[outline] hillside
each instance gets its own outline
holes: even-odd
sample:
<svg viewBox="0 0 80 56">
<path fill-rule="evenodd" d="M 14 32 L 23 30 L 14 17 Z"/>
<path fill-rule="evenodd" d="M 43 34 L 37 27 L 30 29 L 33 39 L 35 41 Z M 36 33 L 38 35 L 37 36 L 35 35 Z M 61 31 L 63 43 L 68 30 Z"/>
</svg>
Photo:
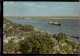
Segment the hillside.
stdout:
<svg viewBox="0 0 80 56">
<path fill-rule="evenodd" d="M 34 28 L 30 25 L 25 25 L 17 24 L 5 19 L 3 19 L 3 52 L 9 54 L 21 54 L 19 53 L 24 54 L 78 54 L 79 52 L 79 48 L 78 50 L 79 46 L 79 43 L 72 41 L 67 38 L 66 34 L 61 33 L 57 34 L 53 34 L 53 35 L 46 32 L 42 32 L 38 30 L 34 30 Z"/>
</svg>

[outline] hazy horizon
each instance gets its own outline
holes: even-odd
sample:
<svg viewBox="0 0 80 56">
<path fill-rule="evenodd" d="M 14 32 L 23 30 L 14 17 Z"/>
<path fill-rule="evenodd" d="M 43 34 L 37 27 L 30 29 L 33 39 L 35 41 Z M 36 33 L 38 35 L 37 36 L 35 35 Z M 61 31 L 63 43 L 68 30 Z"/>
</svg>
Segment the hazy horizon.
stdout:
<svg viewBox="0 0 80 56">
<path fill-rule="evenodd" d="M 3 3 L 3 7 L 4 5 L 3 9 L 4 13 L 2 14 L 5 16 L 80 16 L 80 2 L 7 2 L 7 1 Z"/>
</svg>

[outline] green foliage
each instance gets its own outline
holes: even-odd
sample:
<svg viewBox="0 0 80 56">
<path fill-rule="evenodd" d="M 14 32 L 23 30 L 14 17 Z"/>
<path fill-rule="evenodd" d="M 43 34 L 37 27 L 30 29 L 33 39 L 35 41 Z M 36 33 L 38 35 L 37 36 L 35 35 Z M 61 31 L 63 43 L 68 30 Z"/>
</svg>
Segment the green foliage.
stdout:
<svg viewBox="0 0 80 56">
<path fill-rule="evenodd" d="M 66 41 L 67 39 L 67 35 L 62 33 L 60 33 L 56 35 L 54 33 L 53 37 L 55 38 L 59 41 L 63 40 Z"/>
<path fill-rule="evenodd" d="M 62 53 L 64 50 L 64 52 L 69 53 L 69 48 L 66 44 L 65 46 L 59 45 L 59 47 Z"/>
<path fill-rule="evenodd" d="M 68 46 L 63 46 L 63 51 L 64 49 L 66 53 L 67 52 L 68 54 L 69 50 Z"/>
<path fill-rule="evenodd" d="M 71 45 L 73 48 L 74 50 L 76 47 L 77 43 L 76 43 L 72 41 L 66 40 L 67 44 L 68 42 L 70 46 Z"/>
<path fill-rule="evenodd" d="M 73 42 L 70 43 L 75 50 L 76 46 L 75 48 L 76 44 L 75 42 L 74 42 Z"/>
<path fill-rule="evenodd" d="M 21 53 L 28 54 L 52 54 L 53 51 L 52 46 L 53 48 L 53 43 L 50 38 L 49 36 L 43 35 L 38 32 L 32 32 L 28 34 L 31 34 L 31 37 L 26 37 L 24 40 L 20 41 L 20 49 Z"/>
<path fill-rule="evenodd" d="M 60 46 L 59 44 L 59 48 L 62 50 L 63 49 L 61 44 Z"/>
<path fill-rule="evenodd" d="M 25 25 L 14 23 L 6 19 L 4 19 L 3 22 L 6 26 L 5 28 L 3 27 L 5 29 L 10 30 L 18 30 L 16 29 L 23 31 L 33 31 L 35 29 L 30 25 Z M 11 25 L 12 27 L 13 28 L 9 29 L 10 27 Z"/>
<path fill-rule="evenodd" d="M 3 24 L 4 22 L 3 27 L 3 34 L 7 36 L 13 36 L 20 35 L 20 37 L 24 36 L 25 32 L 32 31 L 34 31 L 34 28 L 30 25 L 25 25 L 14 23 L 6 19 L 3 19 Z"/>
<path fill-rule="evenodd" d="M 19 51 L 19 47 L 20 47 L 18 43 L 15 43 L 11 40 L 10 39 L 8 43 L 3 43 L 3 52 L 9 53 L 13 53 L 11 52 L 16 53 Z"/>
<path fill-rule="evenodd" d="M 56 51 L 56 54 L 61 54 L 60 51 Z"/>
<path fill-rule="evenodd" d="M 21 27 L 23 28 L 20 28 L 20 30 L 25 31 L 33 31 L 35 29 L 30 25 L 22 25 Z"/>
<path fill-rule="evenodd" d="M 4 24 L 2 24 L 6 27 L 3 27 L 3 33 L 5 36 L 5 38 L 9 36 L 14 36 L 12 37 L 16 36 L 20 38 L 24 37 L 25 39 L 20 41 L 19 43 L 15 43 L 14 44 L 13 39 L 9 40 L 9 42 L 7 43 L 3 43 L 3 51 L 9 54 L 12 53 L 16 53 L 21 52 L 23 54 L 51 54 L 56 53 L 57 54 L 66 53 L 70 54 L 74 53 L 78 53 L 78 51 L 74 51 L 74 49 L 78 49 L 79 48 L 75 46 L 78 45 L 74 42 L 70 41 L 67 39 L 67 35 L 62 33 L 57 34 L 53 35 L 53 38 L 50 36 L 47 34 L 43 33 L 39 31 L 34 31 L 34 29 L 31 25 L 27 25 L 17 24 L 5 19 L 3 21 Z M 61 42 L 58 41 L 60 41 L 64 42 L 61 40 L 64 40 L 66 44 L 67 42 L 72 48 L 70 51 L 69 48 L 70 50 L 69 46 L 65 45 L 67 46 L 64 46 L 60 45 Z M 60 51 L 57 50 L 56 52 L 55 48 L 53 51 L 53 47 L 55 46 L 55 42 L 56 43 L 59 42 L 59 45 L 58 47 L 60 48 Z M 54 39 L 53 42 L 51 39 Z M 54 38 L 56 38 L 55 40 Z"/>
</svg>

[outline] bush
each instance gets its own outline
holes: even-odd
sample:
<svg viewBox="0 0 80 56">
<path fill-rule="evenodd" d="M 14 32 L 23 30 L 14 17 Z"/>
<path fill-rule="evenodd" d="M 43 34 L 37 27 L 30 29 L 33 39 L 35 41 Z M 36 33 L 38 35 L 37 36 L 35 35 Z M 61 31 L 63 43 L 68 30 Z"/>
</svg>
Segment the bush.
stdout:
<svg viewBox="0 0 80 56">
<path fill-rule="evenodd" d="M 63 51 L 64 49 L 66 53 L 67 52 L 68 54 L 69 50 L 69 47 L 67 46 L 63 46 Z"/>
<path fill-rule="evenodd" d="M 15 43 L 11 40 L 10 39 L 8 43 L 3 43 L 3 52 L 5 52 L 9 54 L 13 53 L 17 53 L 19 51 L 19 47 L 20 47 L 18 43 Z"/>
<path fill-rule="evenodd" d="M 62 33 L 58 33 L 60 34 L 54 35 L 52 36 L 57 39 L 59 41 L 63 40 L 66 41 L 67 39 L 67 35 Z"/>
<path fill-rule="evenodd" d="M 13 28 L 14 30 L 18 29 L 24 31 L 33 31 L 35 29 L 30 25 L 24 25 L 15 23 L 10 21 L 6 19 L 4 19 L 3 22 L 6 26 L 6 28 L 2 27 L 5 29 L 11 30 L 9 29 L 7 29 L 11 26 L 12 26 L 11 31 Z"/>
<path fill-rule="evenodd" d="M 29 31 L 33 31 L 35 29 L 30 25 L 23 25 L 23 29 Z"/>
<path fill-rule="evenodd" d="M 31 34 L 30 37 L 26 37 L 24 40 L 20 41 L 20 50 L 22 54 L 52 54 L 53 52 L 53 48 L 52 50 L 53 46 L 53 43 L 50 38 L 49 36 L 43 35 L 41 33 L 37 32 L 32 32 L 28 34 Z"/>
</svg>

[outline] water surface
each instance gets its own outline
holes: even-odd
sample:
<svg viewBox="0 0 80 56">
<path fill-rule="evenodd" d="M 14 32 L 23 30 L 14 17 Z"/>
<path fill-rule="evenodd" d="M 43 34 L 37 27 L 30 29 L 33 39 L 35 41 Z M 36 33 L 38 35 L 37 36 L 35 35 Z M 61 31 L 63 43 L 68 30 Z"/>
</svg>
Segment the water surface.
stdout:
<svg viewBox="0 0 80 56">
<path fill-rule="evenodd" d="M 12 18 L 8 18 L 8 20 L 15 22 L 15 23 L 24 24 L 32 25 L 34 28 L 45 31 L 46 32 L 48 32 L 52 34 L 56 34 L 61 33 L 61 32 L 66 34 L 73 35 L 80 36 L 80 19 L 36 19 L 38 18 L 32 19 L 21 19 L 15 18 L 17 19 Z M 62 26 L 49 25 L 49 22 L 58 22 L 62 24 Z M 75 41 L 78 41 L 79 43 L 79 40 L 74 38 L 70 38 L 72 37 L 68 38 L 71 39 Z"/>
</svg>

